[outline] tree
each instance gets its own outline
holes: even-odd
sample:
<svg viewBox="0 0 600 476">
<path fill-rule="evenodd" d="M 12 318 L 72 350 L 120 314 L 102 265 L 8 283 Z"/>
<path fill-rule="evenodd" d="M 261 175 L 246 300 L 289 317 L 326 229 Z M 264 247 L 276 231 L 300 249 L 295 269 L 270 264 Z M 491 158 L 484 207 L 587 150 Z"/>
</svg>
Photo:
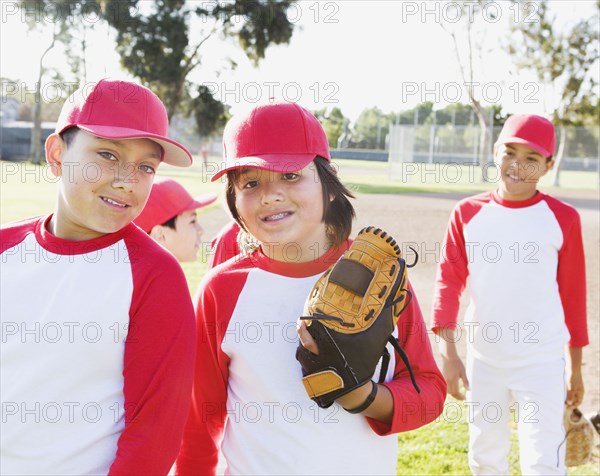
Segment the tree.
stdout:
<svg viewBox="0 0 600 476">
<path fill-rule="evenodd" d="M 352 131 L 352 142 L 356 148 L 369 149 L 384 149 L 386 137 L 389 131 L 389 125 L 395 122 L 396 115 L 394 113 L 388 114 L 384 114 L 378 107 L 374 107 L 363 110 L 357 119 Z"/>
<path fill-rule="evenodd" d="M 197 88 L 198 95 L 190 101 L 191 111 L 195 118 L 198 132 L 202 139 L 206 140 L 213 136 L 217 130 L 223 128 L 230 117 L 227 107 L 221 101 L 215 100 L 208 87 L 201 85 Z"/>
<path fill-rule="evenodd" d="M 152 3 L 135 0 L 102 0 L 103 16 L 117 32 L 117 48 L 123 67 L 153 90 L 163 99 L 170 118 L 180 110 L 183 104 L 191 101 L 193 108 L 199 108 L 197 113 L 186 107 L 186 111 L 200 118 L 200 111 L 213 108 L 216 100 L 208 90 L 204 90 L 194 98 L 194 85 L 187 80 L 188 76 L 201 62 L 201 48 L 209 38 L 220 32 L 223 38 L 235 38 L 243 50 L 255 65 L 264 57 L 267 48 L 272 44 L 288 43 L 295 27 L 287 18 L 287 10 L 293 2 L 288 0 L 269 1 L 265 0 L 246 1 L 242 0 L 229 1 L 189 2 L 182 0 L 156 0 Z M 201 28 L 193 31 L 200 37 L 192 42 L 192 20 L 200 20 Z M 199 130 L 206 131 L 207 121 L 205 116 L 198 125 Z M 210 102 L 207 106 L 201 104 L 202 98 Z M 213 130 L 219 127 L 214 123 L 208 128 Z M 211 115 L 215 120 L 219 120 L 220 114 Z"/>
<path fill-rule="evenodd" d="M 31 139 L 31 154 L 33 163 L 38 164 L 42 162 L 41 122 L 43 113 L 42 109 L 44 101 L 41 93 L 44 76 L 52 70 L 43 63 L 47 54 L 60 42 L 68 46 L 74 38 L 71 30 L 76 16 L 74 10 L 80 9 L 86 4 L 86 0 L 77 3 L 70 0 L 21 0 L 17 6 L 25 13 L 24 17 L 30 30 L 35 29 L 51 28 L 52 32 L 50 40 L 40 57 L 38 61 L 38 77 L 35 86 L 35 97 L 33 107 L 33 123 Z M 80 59 L 79 55 L 73 54 L 70 60 L 72 68 Z M 49 23 L 44 23 L 45 19 Z"/>
<path fill-rule="evenodd" d="M 325 109 L 314 111 L 315 117 L 320 121 L 327 136 L 330 148 L 337 148 L 339 143 L 340 138 L 344 132 L 349 128 L 349 119 L 345 118 L 340 108 L 334 106 L 329 112 Z"/>
<path fill-rule="evenodd" d="M 396 114 L 395 122 L 398 124 L 413 124 L 415 125 L 422 124 L 428 119 L 431 114 L 433 110 L 433 103 L 428 101 L 420 104 L 413 108 L 406 111 L 400 112 Z"/>
<path fill-rule="evenodd" d="M 461 9 L 459 22 L 440 21 L 440 25 L 451 37 L 453 41 L 454 51 L 459 68 L 463 83 L 465 84 L 470 104 L 477 117 L 480 127 L 479 150 L 479 163 L 482 172 L 481 181 L 489 181 L 487 166 L 491 159 L 492 143 L 491 125 L 489 121 L 489 117 L 475 91 L 476 56 L 480 57 L 479 64 L 481 59 L 486 30 L 474 31 L 474 20 L 488 4 L 494 4 L 496 0 L 477 0 L 469 1 L 454 2 Z M 464 35 L 463 41 L 466 47 L 462 47 L 459 43 L 459 35 Z M 495 14 L 487 12 L 492 20 L 496 18 Z"/>
<path fill-rule="evenodd" d="M 567 135 L 566 126 L 574 124 L 582 114 L 594 113 L 597 121 L 597 83 L 593 76 L 598 71 L 599 44 L 600 0 L 596 2 L 595 14 L 589 18 L 580 20 L 569 29 L 560 32 L 556 25 L 556 18 L 549 12 L 547 0 L 537 2 L 536 22 L 516 22 L 512 28 L 508 49 L 515 62 L 516 68 L 534 70 L 539 81 L 549 89 L 554 89 L 559 99 L 553 110 L 553 122 L 559 127 L 559 137 L 553 183 L 557 187 L 560 183 L 559 178 Z M 529 10 L 528 1 L 515 2 L 524 14 Z M 593 106 L 595 98 L 596 110 Z"/>
</svg>

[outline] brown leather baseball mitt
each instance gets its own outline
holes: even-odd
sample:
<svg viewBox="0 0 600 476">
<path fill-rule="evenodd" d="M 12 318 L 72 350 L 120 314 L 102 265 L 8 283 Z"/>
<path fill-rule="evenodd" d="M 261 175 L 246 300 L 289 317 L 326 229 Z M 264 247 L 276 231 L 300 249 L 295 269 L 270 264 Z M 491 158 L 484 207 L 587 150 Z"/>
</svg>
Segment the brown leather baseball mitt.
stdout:
<svg viewBox="0 0 600 476">
<path fill-rule="evenodd" d="M 566 407 L 565 409 L 564 422 L 566 434 L 566 449 L 565 462 L 566 466 L 578 466 L 587 463 L 591 458 L 593 446 L 594 431 L 591 422 L 583 415 L 579 409 Z"/>
<path fill-rule="evenodd" d="M 383 358 L 379 381 L 383 381 L 390 358 L 386 346 L 387 342 L 391 343 L 407 366 L 415 389 L 419 390 L 406 354 L 392 335 L 401 314 L 413 297 L 407 287 L 407 266 L 396 241 L 381 229 L 371 226 L 361 230 L 353 243 L 340 259 L 317 280 L 307 299 L 302 320 L 307 321 L 307 328 L 319 348 L 318 356 L 299 344 L 295 356 L 302 366 L 303 383 L 309 397 L 323 408 L 327 408 L 339 397 L 363 385 L 373 378 L 377 363 Z"/>
</svg>

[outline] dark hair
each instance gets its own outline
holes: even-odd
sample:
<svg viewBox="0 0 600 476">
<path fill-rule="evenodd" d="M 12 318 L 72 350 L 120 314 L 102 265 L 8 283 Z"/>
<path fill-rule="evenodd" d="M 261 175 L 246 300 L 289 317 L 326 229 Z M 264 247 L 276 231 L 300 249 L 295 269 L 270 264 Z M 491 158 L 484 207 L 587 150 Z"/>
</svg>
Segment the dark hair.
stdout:
<svg viewBox="0 0 600 476">
<path fill-rule="evenodd" d="M 328 160 L 316 155 L 314 162 L 321 185 L 323 205 L 323 221 L 326 226 L 326 233 L 335 248 L 340 245 L 349 237 L 352 227 L 352 222 L 355 216 L 355 211 L 348 198 L 356 198 L 340 181 Z M 236 207 L 235 185 L 244 169 L 235 169 L 227 172 L 226 195 L 227 204 L 232 216 L 244 231 L 249 233 Z"/>
<path fill-rule="evenodd" d="M 169 227 L 170 228 L 175 230 L 176 228 L 176 227 L 175 223 L 178 216 L 177 214 L 176 216 L 175 216 L 161 224 L 161 226 Z"/>
<path fill-rule="evenodd" d="M 60 136 L 68 147 L 72 144 L 75 139 L 76 136 L 79 131 L 78 127 L 74 126 L 60 133 Z"/>
</svg>

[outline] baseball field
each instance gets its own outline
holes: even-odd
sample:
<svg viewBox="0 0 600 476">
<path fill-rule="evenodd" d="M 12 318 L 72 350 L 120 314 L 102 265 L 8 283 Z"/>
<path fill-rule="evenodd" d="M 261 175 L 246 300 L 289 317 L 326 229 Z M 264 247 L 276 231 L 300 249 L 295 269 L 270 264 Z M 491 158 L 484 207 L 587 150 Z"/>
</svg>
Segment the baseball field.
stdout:
<svg viewBox="0 0 600 476">
<path fill-rule="evenodd" d="M 459 199 L 480 191 L 493 189 L 496 183 L 479 183 L 477 170 L 455 166 L 410 164 L 391 180 L 385 163 L 336 160 L 340 178 L 356 193 L 355 207 L 358 215 L 352 232 L 368 225 L 376 225 L 386 230 L 401 243 L 403 252 L 411 246 L 419 251 L 419 263 L 408 272 L 426 321 L 430 319 L 434 277 L 444 233 L 451 210 Z M 600 357 L 599 332 L 600 310 L 600 203 L 598 174 L 587 172 L 562 172 L 561 188 L 551 188 L 549 178 L 543 178 L 540 189 L 576 207 L 582 219 L 587 271 L 587 301 L 590 344 L 584 351 L 584 379 L 587 391 L 581 410 L 586 413 L 600 411 Z M 467 407 L 449 397 L 442 415 L 437 421 L 419 430 L 399 435 L 398 475 L 469 474 L 467 462 Z M 55 201 L 56 181 L 46 168 L 25 163 L 0 162 L 0 223 L 51 212 Z M 222 190 L 221 182 L 211 183 L 207 172 L 219 166 L 219 158 L 213 157 L 213 161 L 204 167 L 199 161 L 190 169 L 161 166 L 160 174 L 178 179 L 194 194 Z M 229 219 L 222 197 L 216 204 L 200 211 L 200 220 L 207 242 Z M 592 462 L 569 470 L 570 475 L 600 475 L 599 445 L 597 437 Z M 192 294 L 206 269 L 202 259 L 195 263 L 183 265 Z M 513 430 L 513 447 L 511 451 L 511 475 L 519 475 L 516 434 Z M 458 344 L 464 358 L 465 344 L 464 339 Z M 434 337 L 430 335 L 433 349 L 437 353 Z M 203 258 L 208 254 L 208 245 L 203 248 Z M 469 298 L 466 293 L 463 299 L 465 306 Z"/>
</svg>

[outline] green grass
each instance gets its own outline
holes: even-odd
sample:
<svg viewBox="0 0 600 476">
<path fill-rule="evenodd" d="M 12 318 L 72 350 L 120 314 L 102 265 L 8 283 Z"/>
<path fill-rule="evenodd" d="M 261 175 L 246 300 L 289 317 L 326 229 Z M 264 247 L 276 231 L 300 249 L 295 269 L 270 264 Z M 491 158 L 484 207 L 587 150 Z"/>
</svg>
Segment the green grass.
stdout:
<svg viewBox="0 0 600 476">
<path fill-rule="evenodd" d="M 497 185 L 497 173 L 493 167 L 489 169 L 491 181 L 487 183 L 480 180 L 480 169 L 476 167 L 462 166 L 451 164 L 403 164 L 395 168 L 395 174 L 391 176 L 388 164 L 384 162 L 378 162 L 347 160 L 334 160 L 335 164 L 343 181 L 353 190 L 359 193 L 400 193 L 435 192 L 475 193 L 494 189 Z M 561 188 L 552 186 L 553 177 L 551 172 L 540 180 L 539 187 L 544 191 L 552 194 L 563 189 L 594 190 L 599 189 L 599 176 L 597 172 L 563 171 L 561 175 Z"/>
<path fill-rule="evenodd" d="M 397 470 L 397 475 L 470 475 L 467 456 L 468 446 L 468 407 L 448 396 L 443 414 L 430 424 L 416 430 L 398 435 L 399 447 Z M 571 476 L 591 476 L 600 474 L 599 447 L 596 443 L 594 450 L 591 463 L 577 467 L 569 468 L 567 474 Z M 513 421 L 511 425 L 511 449 L 508 457 L 511 476 L 521 476 L 519 461 L 518 444 L 516 426 Z"/>
<path fill-rule="evenodd" d="M 468 431 L 465 406 L 449 398 L 442 418 L 420 429 L 399 435 L 398 475 L 433 475 L 446 474 L 463 475 L 470 474 L 467 461 Z M 50 213 L 54 207 L 56 191 L 56 180 L 49 173 L 45 166 L 37 166 L 27 163 L 18 164 L 0 161 L 0 224 L 35 215 Z M 341 180 L 359 193 L 458 192 L 473 192 L 492 189 L 495 185 L 469 181 L 466 175 L 456 185 L 435 178 L 443 177 L 442 172 L 434 170 L 430 174 L 419 177 L 424 172 L 418 169 L 414 176 L 391 180 L 387 176 L 387 164 L 359 161 L 341 160 L 336 162 Z M 161 166 L 160 175 L 174 177 L 195 194 L 222 190 L 222 182 L 211 183 L 201 166 L 196 165 L 189 169 Z M 564 172 L 562 176 L 562 185 L 577 189 L 597 188 L 598 175 L 594 173 Z M 206 249 L 198 262 L 182 264 L 193 296 L 206 268 Z M 600 475 L 598 449 L 596 444 L 593 462 L 583 466 L 569 469 L 568 474 L 574 476 Z M 520 475 L 516 434 L 513 430 L 511 451 L 509 457 L 512 476 Z"/>
</svg>

